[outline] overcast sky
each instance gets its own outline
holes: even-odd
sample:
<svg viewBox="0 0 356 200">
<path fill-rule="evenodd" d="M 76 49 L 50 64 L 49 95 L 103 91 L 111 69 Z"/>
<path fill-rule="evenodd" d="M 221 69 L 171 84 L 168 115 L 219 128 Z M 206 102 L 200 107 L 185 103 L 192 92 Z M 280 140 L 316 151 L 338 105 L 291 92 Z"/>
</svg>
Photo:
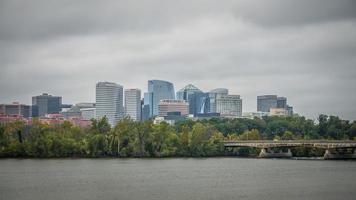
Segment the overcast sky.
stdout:
<svg viewBox="0 0 356 200">
<path fill-rule="evenodd" d="M 63 96 L 63 103 L 95 102 L 95 83 L 99 81 L 112 81 L 120 84 L 127 88 L 141 88 L 143 92 L 147 90 L 147 79 L 161 79 L 173 82 L 176 90 L 190 83 L 205 91 L 220 87 L 229 88 L 231 94 L 240 94 L 243 100 L 243 112 L 256 111 L 256 95 L 275 94 L 288 97 L 288 102 L 300 114 L 314 119 L 320 113 L 337 115 L 347 119 L 356 120 L 356 1 L 332 0 L 323 0 L 237 1 L 211 1 L 207 0 L 195 1 L 153 1 L 131 0 L 93 1 L 51 0 L 35 1 L 0 0 L 0 103 L 8 103 L 14 101 L 30 104 L 32 96 L 45 92 L 55 95 Z"/>
</svg>

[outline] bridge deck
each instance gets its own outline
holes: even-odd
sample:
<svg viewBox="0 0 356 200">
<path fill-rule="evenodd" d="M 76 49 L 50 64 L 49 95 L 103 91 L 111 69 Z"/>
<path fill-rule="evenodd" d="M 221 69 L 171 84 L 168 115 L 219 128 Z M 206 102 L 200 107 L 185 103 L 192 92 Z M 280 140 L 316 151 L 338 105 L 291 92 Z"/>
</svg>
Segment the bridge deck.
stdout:
<svg viewBox="0 0 356 200">
<path fill-rule="evenodd" d="M 225 147 L 250 147 L 263 148 L 284 147 L 311 147 L 328 149 L 337 148 L 356 148 L 356 141 L 347 140 L 343 141 L 339 140 L 281 140 L 277 141 L 271 140 L 247 140 L 243 141 L 225 141 L 224 144 Z"/>
</svg>

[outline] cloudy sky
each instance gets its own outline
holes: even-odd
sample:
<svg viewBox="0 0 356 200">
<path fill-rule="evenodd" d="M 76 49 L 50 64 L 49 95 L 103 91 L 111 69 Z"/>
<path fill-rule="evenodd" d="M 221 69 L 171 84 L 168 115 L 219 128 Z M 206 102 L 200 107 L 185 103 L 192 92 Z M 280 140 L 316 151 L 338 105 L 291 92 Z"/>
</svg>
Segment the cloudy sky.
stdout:
<svg viewBox="0 0 356 200">
<path fill-rule="evenodd" d="M 320 113 L 338 115 L 347 119 L 356 120 L 356 1 L 332 0 L 300 0 L 296 1 L 280 0 L 254 1 L 248 0 L 214 1 L 206 0 L 186 1 L 168 0 L 92 1 L 88 0 L 78 1 L 65 0 L 55 1 L 46 0 L 35 1 L 1 0 L 0 5 L 0 103 L 7 103 L 17 101 L 30 104 L 32 96 L 45 92 L 63 96 L 64 103 L 88 102 L 95 100 L 95 83 L 99 81 L 114 81 L 127 88 L 136 87 L 147 91 L 147 79 L 161 79 L 173 82 L 177 90 L 190 82 L 205 91 L 219 87 L 229 88 L 231 94 L 240 94 L 243 99 L 243 112 L 256 111 L 256 95 L 275 94 L 288 97 L 288 103 L 294 106 L 295 111 L 310 118 L 314 118 Z"/>
</svg>

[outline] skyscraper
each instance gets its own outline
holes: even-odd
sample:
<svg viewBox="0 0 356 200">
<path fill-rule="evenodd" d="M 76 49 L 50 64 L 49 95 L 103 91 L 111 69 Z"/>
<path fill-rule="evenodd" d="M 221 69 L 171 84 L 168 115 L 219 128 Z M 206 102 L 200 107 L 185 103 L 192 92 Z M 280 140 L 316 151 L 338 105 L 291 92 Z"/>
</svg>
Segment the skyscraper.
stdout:
<svg viewBox="0 0 356 200">
<path fill-rule="evenodd" d="M 141 119 L 141 90 L 139 89 L 126 89 L 125 92 L 125 115 L 128 116 L 135 121 L 140 121 Z"/>
<path fill-rule="evenodd" d="M 209 93 L 196 92 L 188 95 L 189 109 L 189 114 L 194 114 L 192 115 L 197 116 L 197 114 L 202 114 L 209 113 L 210 106 Z"/>
<path fill-rule="evenodd" d="M 172 83 L 166 81 L 160 80 L 149 80 L 148 83 L 148 96 L 147 94 L 149 104 L 150 112 L 150 117 L 159 115 L 158 114 L 158 105 L 160 101 L 160 100 L 167 99 L 175 99 L 174 87 Z M 146 99 L 146 94 L 145 97 Z"/>
<path fill-rule="evenodd" d="M 261 96 L 257 96 L 257 111 L 266 112 L 270 112 L 270 108 L 277 108 L 277 95 L 265 95 Z"/>
<path fill-rule="evenodd" d="M 242 115 L 242 100 L 240 97 L 240 95 L 221 95 L 223 96 L 218 96 L 216 100 L 216 112 L 225 117 L 241 117 Z"/>
<path fill-rule="evenodd" d="M 218 88 L 211 90 L 209 93 L 209 97 L 210 105 L 209 112 L 212 113 L 216 113 L 216 101 L 217 97 L 225 95 L 228 95 L 228 89 L 224 88 Z"/>
<path fill-rule="evenodd" d="M 150 93 L 146 92 L 145 94 L 144 92 L 144 97 L 142 105 L 141 120 L 142 121 L 144 121 L 150 118 L 151 117 L 150 112 L 151 114 L 150 109 L 150 104 L 151 104 L 153 103 L 149 101 L 152 100 L 152 93 Z"/>
<path fill-rule="evenodd" d="M 96 85 L 96 117 L 97 119 L 101 118 L 105 116 L 107 117 L 110 124 L 110 125 L 115 126 L 118 121 L 123 118 L 124 111 L 123 110 L 123 86 L 119 85 L 115 83 L 107 82 L 98 82 Z"/>
<path fill-rule="evenodd" d="M 188 100 L 188 96 L 191 94 L 198 93 L 203 93 L 202 91 L 193 85 L 192 84 L 188 84 L 188 85 L 184 87 L 177 92 L 177 96 L 176 96 L 178 100 L 186 100 L 186 101 Z"/>
<path fill-rule="evenodd" d="M 59 114 L 59 113 L 61 110 L 62 101 L 62 97 L 49 95 L 47 93 L 43 93 L 42 95 L 32 97 L 32 117 L 42 117 L 46 115 L 47 114 Z"/>
</svg>

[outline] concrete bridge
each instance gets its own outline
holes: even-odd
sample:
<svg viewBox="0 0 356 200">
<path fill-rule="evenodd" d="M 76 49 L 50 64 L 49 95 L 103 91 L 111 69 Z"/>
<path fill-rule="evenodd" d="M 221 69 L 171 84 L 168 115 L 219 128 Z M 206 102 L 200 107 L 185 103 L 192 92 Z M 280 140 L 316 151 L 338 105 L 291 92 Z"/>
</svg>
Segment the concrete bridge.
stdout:
<svg viewBox="0 0 356 200">
<path fill-rule="evenodd" d="M 324 159 L 356 159 L 356 141 L 346 140 L 347 141 L 337 140 L 281 140 L 277 141 L 271 140 L 246 140 L 242 141 L 225 141 L 224 144 L 225 147 L 233 147 L 231 148 L 240 147 L 250 147 L 262 149 L 258 157 L 270 158 L 287 157 L 292 157 L 291 148 L 298 147 L 318 148 L 325 149 Z"/>
</svg>

